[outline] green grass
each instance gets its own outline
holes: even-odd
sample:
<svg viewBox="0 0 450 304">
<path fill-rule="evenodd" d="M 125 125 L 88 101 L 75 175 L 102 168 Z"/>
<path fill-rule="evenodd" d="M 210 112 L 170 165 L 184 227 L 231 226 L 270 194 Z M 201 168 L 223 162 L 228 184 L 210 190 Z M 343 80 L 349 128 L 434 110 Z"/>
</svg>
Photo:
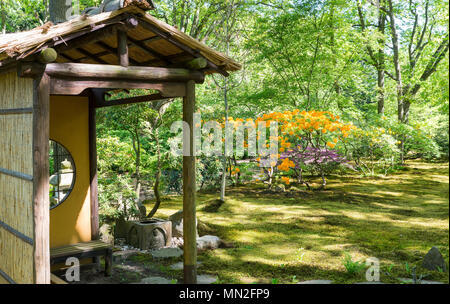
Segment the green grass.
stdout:
<svg viewBox="0 0 450 304">
<path fill-rule="evenodd" d="M 437 246 L 441 251 L 448 265 L 449 251 L 449 164 L 432 164 L 409 161 L 405 170 L 391 176 L 366 178 L 355 175 L 330 176 L 326 190 L 321 192 L 298 191 L 274 194 L 261 184 L 248 184 L 228 189 L 226 202 L 215 213 L 202 211 L 205 206 L 217 199 L 217 193 L 197 193 L 197 212 L 199 220 L 207 224 L 222 239 L 235 244 L 235 248 L 220 249 L 199 254 L 199 258 L 203 263 L 200 272 L 218 275 L 220 283 L 286 283 L 314 279 L 330 279 L 337 283 L 349 283 L 365 280 L 364 271 L 356 275 L 349 275 L 342 262 L 347 251 L 355 262 L 371 257 L 379 258 L 381 265 L 381 281 L 399 283 L 396 279 L 385 274 L 387 270 L 395 277 L 410 277 L 405 267 L 406 262 L 410 267 L 417 266 L 417 273 L 428 273 L 427 279 L 449 283 L 448 273 L 428 272 L 421 267 L 421 259 L 432 246 Z M 156 216 L 164 218 L 181 209 L 182 197 L 166 197 Z"/>
</svg>

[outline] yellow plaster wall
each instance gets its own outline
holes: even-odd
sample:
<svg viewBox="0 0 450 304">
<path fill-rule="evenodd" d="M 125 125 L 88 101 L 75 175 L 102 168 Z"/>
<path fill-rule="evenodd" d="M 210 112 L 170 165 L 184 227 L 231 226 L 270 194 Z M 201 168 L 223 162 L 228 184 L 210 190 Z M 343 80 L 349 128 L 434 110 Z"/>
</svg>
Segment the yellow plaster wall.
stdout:
<svg viewBox="0 0 450 304">
<path fill-rule="evenodd" d="M 74 187 L 71 193 L 63 203 L 50 211 L 50 248 L 82 242 L 91 240 L 90 213 L 90 181 L 89 164 L 88 107 L 89 105 L 87 97 L 65 96 L 51 96 L 50 101 L 50 138 L 62 144 L 71 154 L 74 160 L 76 171 L 76 179 Z"/>
</svg>

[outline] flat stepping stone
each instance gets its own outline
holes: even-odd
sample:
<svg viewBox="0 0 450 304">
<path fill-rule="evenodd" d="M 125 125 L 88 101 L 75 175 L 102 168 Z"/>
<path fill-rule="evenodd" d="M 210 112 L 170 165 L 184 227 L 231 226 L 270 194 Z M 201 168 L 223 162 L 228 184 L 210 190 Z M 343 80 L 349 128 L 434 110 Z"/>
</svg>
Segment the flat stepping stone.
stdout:
<svg viewBox="0 0 450 304">
<path fill-rule="evenodd" d="M 305 281 L 297 283 L 298 284 L 332 284 L 332 281 L 330 280 L 307 280 L 309 281 Z"/>
<path fill-rule="evenodd" d="M 132 256 L 137 254 L 140 252 L 137 250 L 122 250 L 124 251 L 119 251 L 113 252 L 113 258 L 114 262 L 122 261 L 126 260 Z"/>
<path fill-rule="evenodd" d="M 143 279 L 137 284 L 171 284 L 172 282 L 171 280 L 161 277 L 148 277 Z"/>
<path fill-rule="evenodd" d="M 183 262 L 180 262 L 173 264 L 169 266 L 172 270 L 182 270 L 184 269 L 184 265 Z M 202 264 L 202 262 L 197 262 L 197 268 L 201 266 Z"/>
<path fill-rule="evenodd" d="M 163 249 L 149 251 L 151 252 L 149 253 L 151 254 L 153 258 L 161 259 L 168 258 L 177 258 L 182 256 L 183 254 L 183 250 L 179 248 L 161 248 Z"/>
<path fill-rule="evenodd" d="M 422 280 L 421 279 L 420 284 L 446 284 L 441 282 L 436 281 Z M 408 278 L 397 278 L 401 281 L 405 283 L 413 284 L 413 280 Z"/>
<path fill-rule="evenodd" d="M 366 281 L 364 282 L 358 282 L 353 284 L 386 284 L 379 281 Z"/>
<path fill-rule="evenodd" d="M 422 284 L 445 284 L 445 283 L 437 281 L 422 280 L 421 283 Z"/>
<path fill-rule="evenodd" d="M 219 279 L 215 276 L 207 275 L 198 275 L 197 278 L 197 284 L 212 284 L 214 283 Z"/>
</svg>

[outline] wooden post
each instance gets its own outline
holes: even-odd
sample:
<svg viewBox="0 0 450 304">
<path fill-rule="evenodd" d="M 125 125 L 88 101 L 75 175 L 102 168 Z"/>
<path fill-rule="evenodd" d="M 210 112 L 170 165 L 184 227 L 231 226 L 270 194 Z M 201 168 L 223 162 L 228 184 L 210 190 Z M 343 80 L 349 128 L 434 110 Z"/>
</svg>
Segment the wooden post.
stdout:
<svg viewBox="0 0 450 304">
<path fill-rule="evenodd" d="M 91 232 L 91 240 L 98 240 L 99 236 L 99 220 L 98 197 L 98 192 L 97 169 L 97 158 L 96 135 L 96 108 L 95 106 L 96 102 L 95 98 L 92 93 L 89 98 L 89 151 L 90 173 L 90 192 Z"/>
<path fill-rule="evenodd" d="M 189 156 L 183 156 L 183 225 L 184 247 L 184 284 L 197 284 L 197 273 L 196 269 L 197 259 L 196 228 L 196 201 L 195 203 L 196 189 L 195 158 L 194 153 L 194 138 L 193 134 L 194 128 L 193 117 L 195 109 L 195 82 L 191 80 L 186 83 L 186 95 L 183 99 L 183 120 L 188 123 L 190 130 L 189 132 L 190 142 Z"/>
<path fill-rule="evenodd" d="M 49 216 L 50 212 L 49 193 L 49 119 L 50 79 L 45 73 L 42 76 L 34 80 L 33 117 L 33 204 L 34 226 L 34 279 L 36 284 L 50 284 L 50 255 L 49 232 Z"/>
<path fill-rule="evenodd" d="M 105 276 L 111 276 L 112 272 L 113 256 L 112 248 L 108 248 L 105 255 Z"/>
<path fill-rule="evenodd" d="M 127 34 L 126 32 L 122 30 L 118 30 L 117 33 L 118 52 L 119 60 L 119 64 L 124 67 L 128 67 L 129 66 L 128 45 L 127 38 Z"/>
</svg>

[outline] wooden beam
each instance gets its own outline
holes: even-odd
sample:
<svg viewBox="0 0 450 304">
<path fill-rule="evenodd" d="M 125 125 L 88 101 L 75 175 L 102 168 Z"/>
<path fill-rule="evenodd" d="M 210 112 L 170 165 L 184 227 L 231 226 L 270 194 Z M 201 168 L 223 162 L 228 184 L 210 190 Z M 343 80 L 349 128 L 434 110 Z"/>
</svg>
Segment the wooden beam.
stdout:
<svg viewBox="0 0 450 304">
<path fill-rule="evenodd" d="M 171 55 L 165 56 L 164 59 L 172 62 L 180 58 L 189 57 L 189 59 L 192 59 L 192 55 L 189 54 L 185 52 L 181 52 L 183 53 L 179 53 Z M 141 65 L 150 65 L 155 64 L 159 62 L 163 62 L 159 59 L 158 59 L 152 58 L 154 59 L 151 59 L 141 63 Z"/>
<path fill-rule="evenodd" d="M 102 41 L 97 41 L 96 44 L 108 51 L 109 51 L 108 54 L 110 53 L 116 55 L 117 58 L 119 53 L 118 49 L 110 46 L 104 42 Z M 140 65 L 142 64 L 130 57 L 128 57 L 130 62 L 134 65 Z M 120 61 L 120 58 L 117 60 Z"/>
<path fill-rule="evenodd" d="M 9 73 L 15 71 L 13 70 L 17 70 L 17 62 L 10 63 L 2 65 L 0 61 L 0 75 L 5 73 Z"/>
<path fill-rule="evenodd" d="M 134 45 L 142 50 L 151 54 L 156 58 L 161 61 L 165 63 L 165 64 L 169 64 L 170 63 L 164 55 L 158 52 L 147 46 L 143 43 L 130 37 L 129 36 L 129 41 Z"/>
<path fill-rule="evenodd" d="M 59 56 L 63 57 L 67 60 L 74 63 L 80 63 L 81 61 L 90 58 L 87 56 L 81 57 L 76 59 L 67 54 L 61 53 L 60 52 Z M 104 52 L 94 53 L 96 54 L 90 53 L 97 58 L 102 57 L 102 56 L 110 54 L 110 51 L 102 51 Z"/>
<path fill-rule="evenodd" d="M 155 26 L 145 21 L 138 23 L 145 28 L 153 32 L 164 39 L 168 41 L 180 49 L 190 54 L 195 57 L 203 57 L 199 52 L 187 46 L 180 42 L 169 34 L 161 30 Z M 215 70 L 225 76 L 229 76 L 229 74 L 224 70 L 219 67 L 215 64 L 208 60 L 208 65 L 211 69 Z"/>
<path fill-rule="evenodd" d="M 49 47 L 58 48 L 57 51 L 60 52 L 84 45 L 95 41 L 102 40 L 116 33 L 118 28 L 124 29 L 136 27 L 139 22 L 135 17 L 127 15 L 119 15 L 101 24 L 88 26 L 86 28 L 74 33 L 69 34 L 63 37 L 57 37 L 53 40 L 48 42 L 37 48 L 23 53 L 14 60 L 19 60 L 28 57 Z"/>
<path fill-rule="evenodd" d="M 149 43 L 162 39 L 160 36 L 156 35 L 157 36 L 154 36 L 141 40 L 142 43 Z"/>
<path fill-rule="evenodd" d="M 18 62 L 17 67 L 17 71 L 18 77 L 31 78 L 40 78 L 41 76 L 44 72 L 46 67 L 45 65 L 33 62 L 32 63 L 26 62 Z"/>
<path fill-rule="evenodd" d="M 43 45 L 37 49 L 34 49 L 17 57 L 17 61 L 18 60 L 25 58 L 43 50 L 49 47 L 55 48 L 58 53 L 61 52 L 90 43 L 94 41 L 101 40 L 112 35 L 116 32 L 117 28 L 117 20 L 113 24 L 109 23 L 102 24 L 95 26 L 90 27 L 79 31 L 75 33 L 69 34 L 63 37 L 58 37 L 54 40 L 48 42 Z"/>
<path fill-rule="evenodd" d="M 97 163 L 96 128 L 96 107 L 95 109 L 96 99 L 95 92 L 92 92 L 89 98 L 89 152 L 90 174 L 90 208 L 91 236 L 91 240 L 99 240 L 99 215 L 98 192 Z"/>
<path fill-rule="evenodd" d="M 101 78 L 106 79 L 111 79 L 138 80 L 152 82 L 185 82 L 191 80 L 193 80 L 198 83 L 202 83 L 204 80 L 204 74 L 200 72 L 183 69 L 177 69 L 154 67 L 135 67 L 133 66 L 127 67 L 112 65 L 83 64 L 77 63 L 52 63 L 47 65 L 45 71 L 49 76 L 56 77 L 63 77 L 86 78 L 97 79 Z"/>
<path fill-rule="evenodd" d="M 50 86 L 50 78 L 44 73 L 41 77 L 34 80 L 33 117 L 33 205 L 34 227 L 34 281 L 38 284 L 50 284 L 50 245 L 49 240 L 50 236 L 49 221 L 49 213 L 50 209 L 49 196 L 49 112 Z"/>
<path fill-rule="evenodd" d="M 119 64 L 123 67 L 128 67 L 129 65 L 128 41 L 128 40 L 126 31 L 119 30 L 117 33 L 118 53 L 119 60 Z"/>
<path fill-rule="evenodd" d="M 100 58 L 99 58 L 93 54 L 81 48 L 76 48 L 76 50 L 88 58 L 89 58 L 97 63 L 104 64 L 108 64 L 107 62 Z"/>
<path fill-rule="evenodd" d="M 101 101 L 96 103 L 96 108 L 98 108 L 114 106 L 122 105 L 139 103 L 146 102 L 155 101 L 164 99 L 168 99 L 160 94 L 152 94 L 150 95 L 133 97 L 120 99 L 106 101 L 106 100 Z"/>
<path fill-rule="evenodd" d="M 206 59 L 202 57 L 199 57 L 185 63 L 184 64 L 186 68 L 193 70 L 198 70 L 203 69 L 207 67 L 207 61 Z"/>
<path fill-rule="evenodd" d="M 67 60 L 71 62 L 79 62 L 77 61 L 82 60 L 86 58 L 87 57 L 78 58 L 80 59 L 75 59 L 70 56 L 66 54 L 60 53 L 59 55 Z"/>
<path fill-rule="evenodd" d="M 51 82 L 51 87 L 50 91 L 52 95 L 79 95 L 87 89 L 97 88 L 112 89 L 150 89 L 159 91 L 163 97 L 180 97 L 185 96 L 185 87 L 184 83 L 166 82 L 154 83 L 150 83 L 146 81 L 132 80 L 97 79 L 82 79 L 78 78 L 66 79 L 60 79 L 52 77 Z"/>
<path fill-rule="evenodd" d="M 196 224 L 196 174 L 195 167 L 194 144 L 194 123 L 195 101 L 195 81 L 189 81 L 186 85 L 186 95 L 183 100 L 183 121 L 189 125 L 189 143 L 190 147 L 189 152 L 189 156 L 183 156 L 183 226 L 184 248 L 184 284 L 197 284 L 197 272 L 196 268 L 197 262 L 197 252 L 196 237 L 197 233 Z M 185 141 L 183 144 L 187 144 Z"/>
</svg>

